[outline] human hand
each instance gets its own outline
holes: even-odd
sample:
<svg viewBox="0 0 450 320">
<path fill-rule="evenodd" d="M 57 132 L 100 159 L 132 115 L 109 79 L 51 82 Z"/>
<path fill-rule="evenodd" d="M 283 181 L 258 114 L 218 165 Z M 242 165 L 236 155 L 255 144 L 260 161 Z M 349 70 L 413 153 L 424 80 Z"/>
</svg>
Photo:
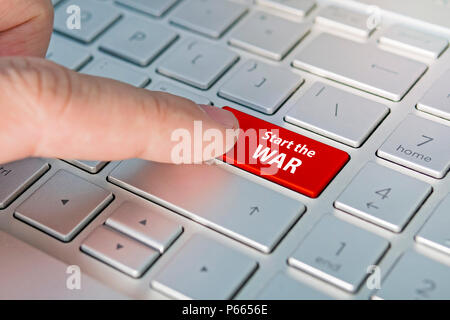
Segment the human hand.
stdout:
<svg viewBox="0 0 450 320">
<path fill-rule="evenodd" d="M 145 89 L 137 88 L 109 79 L 94 77 L 77 73 L 43 59 L 50 39 L 53 23 L 53 8 L 50 0 L 0 0 L 0 164 L 27 157 L 50 157 L 68 159 L 93 160 L 117 160 L 129 158 L 141 158 L 155 161 L 172 162 L 171 151 L 178 142 L 171 139 L 172 132 L 179 128 L 187 129 L 194 136 L 194 120 L 202 121 L 202 131 L 218 129 L 224 139 L 210 155 L 193 149 L 192 158 L 207 161 L 224 153 L 233 147 L 235 139 L 227 139 L 226 129 L 236 129 L 239 125 L 232 113 L 212 106 L 199 106 L 189 100 L 161 92 L 153 92 Z"/>
</svg>

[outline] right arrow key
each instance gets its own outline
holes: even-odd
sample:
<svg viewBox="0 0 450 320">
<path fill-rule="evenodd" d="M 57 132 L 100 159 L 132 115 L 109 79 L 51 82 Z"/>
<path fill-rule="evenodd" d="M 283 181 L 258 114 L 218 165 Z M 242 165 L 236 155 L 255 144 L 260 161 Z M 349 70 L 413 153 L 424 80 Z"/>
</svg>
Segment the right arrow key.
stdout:
<svg viewBox="0 0 450 320">
<path fill-rule="evenodd" d="M 232 299 L 243 285 L 257 268 L 257 263 L 253 259 L 234 249 L 216 241 L 198 234 L 191 237 L 188 241 L 172 258 L 161 270 L 154 278 L 151 283 L 152 287 L 168 296 L 177 299 Z"/>
</svg>

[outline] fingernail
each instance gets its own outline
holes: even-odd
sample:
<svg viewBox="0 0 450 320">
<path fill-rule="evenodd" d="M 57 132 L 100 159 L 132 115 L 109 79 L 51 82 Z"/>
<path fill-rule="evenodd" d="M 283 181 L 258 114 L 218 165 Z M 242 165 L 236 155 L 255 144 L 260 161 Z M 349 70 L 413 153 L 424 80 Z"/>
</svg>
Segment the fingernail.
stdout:
<svg viewBox="0 0 450 320">
<path fill-rule="evenodd" d="M 199 105 L 200 108 L 207 113 L 208 116 L 215 121 L 218 122 L 228 128 L 236 129 L 240 127 L 238 121 L 232 112 L 222 109 L 221 108 L 208 105 Z"/>
</svg>

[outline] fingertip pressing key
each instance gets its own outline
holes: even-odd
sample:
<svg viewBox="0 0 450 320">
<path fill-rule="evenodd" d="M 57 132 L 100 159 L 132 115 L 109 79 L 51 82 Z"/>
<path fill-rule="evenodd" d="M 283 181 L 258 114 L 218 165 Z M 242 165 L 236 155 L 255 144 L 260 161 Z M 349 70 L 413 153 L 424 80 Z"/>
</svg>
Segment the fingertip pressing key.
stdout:
<svg viewBox="0 0 450 320">
<path fill-rule="evenodd" d="M 232 112 L 228 111 L 225 109 L 220 108 L 208 105 L 199 105 L 200 108 L 213 120 L 220 123 L 221 124 L 227 128 L 231 129 L 235 129 L 239 128 L 239 123 L 237 119 Z"/>
</svg>

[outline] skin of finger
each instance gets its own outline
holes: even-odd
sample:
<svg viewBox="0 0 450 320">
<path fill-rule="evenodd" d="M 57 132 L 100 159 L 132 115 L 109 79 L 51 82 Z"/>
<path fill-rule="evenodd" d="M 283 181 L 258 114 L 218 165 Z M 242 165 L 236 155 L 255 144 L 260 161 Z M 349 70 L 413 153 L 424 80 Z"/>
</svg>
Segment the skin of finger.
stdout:
<svg viewBox="0 0 450 320">
<path fill-rule="evenodd" d="M 0 56 L 33 56 L 44 57 L 48 46 L 51 35 L 53 23 L 53 7 L 50 0 L 0 0 Z"/>
<path fill-rule="evenodd" d="M 9 153 L 0 155 L 0 162 L 30 156 L 53 157 L 71 159 L 117 160 L 135 157 L 162 162 L 172 162 L 171 151 L 178 142 L 171 139 L 173 130 L 183 128 L 193 134 L 195 120 L 202 121 L 203 131 L 214 128 L 219 129 L 226 138 L 225 127 L 214 121 L 192 101 L 165 93 L 135 88 L 113 80 L 78 74 L 42 59 L 32 58 L 2 58 L 0 62 L 0 110 L 4 116 L 0 118 L 0 144 L 7 143 Z M 234 142 L 223 140 L 223 150 L 218 150 L 214 157 L 218 156 L 232 148 Z"/>
</svg>

